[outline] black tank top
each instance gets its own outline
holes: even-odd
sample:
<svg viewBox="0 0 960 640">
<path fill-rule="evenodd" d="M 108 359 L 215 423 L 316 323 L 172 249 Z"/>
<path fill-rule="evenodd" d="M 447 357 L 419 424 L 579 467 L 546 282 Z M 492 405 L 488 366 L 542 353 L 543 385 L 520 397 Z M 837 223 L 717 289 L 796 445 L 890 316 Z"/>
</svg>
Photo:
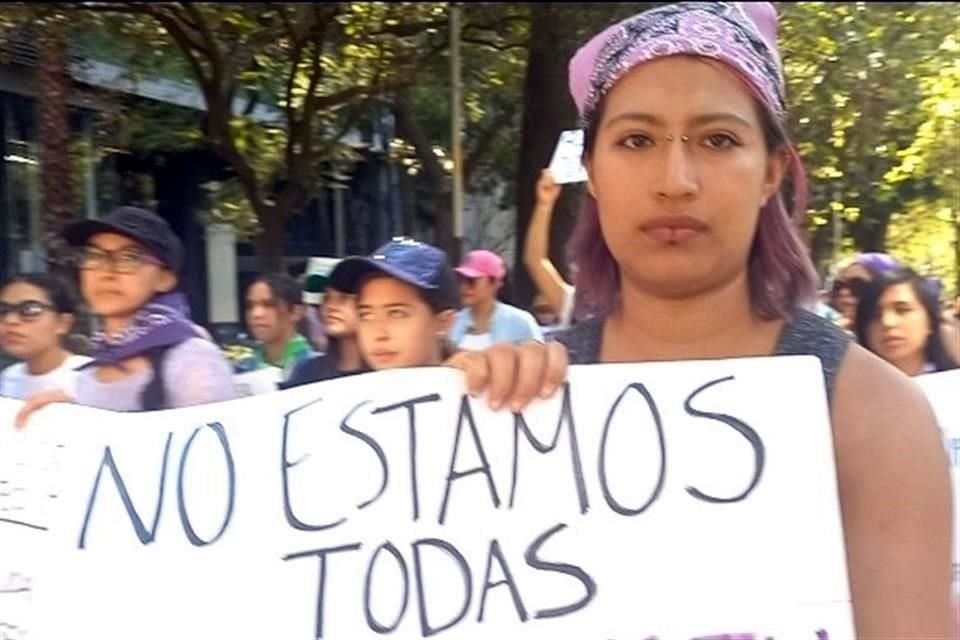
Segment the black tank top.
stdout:
<svg viewBox="0 0 960 640">
<path fill-rule="evenodd" d="M 821 360 L 828 396 L 831 400 L 837 372 L 851 340 L 849 336 L 829 321 L 805 310 L 797 310 L 783 328 L 773 355 L 813 355 Z M 602 320 L 594 319 L 586 321 L 566 330 L 553 334 L 550 338 L 563 344 L 568 348 L 570 364 L 594 364 L 599 363 L 603 326 Z"/>
</svg>

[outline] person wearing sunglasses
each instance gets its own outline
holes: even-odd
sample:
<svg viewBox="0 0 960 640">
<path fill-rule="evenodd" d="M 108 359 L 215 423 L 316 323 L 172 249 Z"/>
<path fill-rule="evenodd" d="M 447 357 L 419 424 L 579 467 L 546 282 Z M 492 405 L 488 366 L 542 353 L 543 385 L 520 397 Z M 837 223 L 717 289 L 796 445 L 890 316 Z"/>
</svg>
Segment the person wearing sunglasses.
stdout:
<svg viewBox="0 0 960 640">
<path fill-rule="evenodd" d="M 835 278 L 831 287 L 830 306 L 842 315 L 836 322 L 840 327 L 852 333 L 855 325 L 858 302 L 868 284 L 879 275 L 899 269 L 903 266 L 893 257 L 882 253 L 862 253 L 847 261 L 840 264 Z"/>
<path fill-rule="evenodd" d="M 78 375 L 77 368 L 87 363 L 90 359 L 70 352 L 64 345 L 64 341 L 74 325 L 76 302 L 73 292 L 62 280 L 50 274 L 19 274 L 6 282 L 0 289 L 0 350 L 21 361 L 6 368 L 0 374 L 0 396 L 22 399 L 53 389 L 65 389 L 74 394 Z"/>
<path fill-rule="evenodd" d="M 81 404 L 114 411 L 139 411 L 167 409 L 226 400 L 236 397 L 231 368 L 217 345 L 201 337 L 189 317 L 189 306 L 185 296 L 176 290 L 184 256 L 182 244 L 164 219 L 152 212 L 132 207 L 119 207 L 100 219 L 85 220 L 69 226 L 63 234 L 67 242 L 77 249 L 76 258 L 83 297 L 100 322 L 102 329 L 93 336 L 93 361 L 83 368 L 77 382 L 76 394 L 72 396 L 64 391 L 44 393 L 29 399 L 15 421 L 22 427 L 32 412 L 52 402 L 74 401 Z"/>
</svg>

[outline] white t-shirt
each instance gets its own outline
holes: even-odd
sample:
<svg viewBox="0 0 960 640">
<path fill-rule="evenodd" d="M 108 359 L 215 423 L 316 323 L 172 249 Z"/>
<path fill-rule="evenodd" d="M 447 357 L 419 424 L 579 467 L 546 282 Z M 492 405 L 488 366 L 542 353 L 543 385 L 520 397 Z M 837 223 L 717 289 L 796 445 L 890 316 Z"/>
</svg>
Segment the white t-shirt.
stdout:
<svg viewBox="0 0 960 640">
<path fill-rule="evenodd" d="M 40 392 L 55 389 L 63 389 L 70 397 L 75 397 L 76 391 L 76 385 L 79 373 L 76 369 L 91 360 L 87 356 L 69 355 L 61 366 L 45 374 L 35 375 L 29 373 L 25 363 L 19 363 L 9 366 L 0 373 L 0 395 L 20 399 L 26 399 Z"/>
<path fill-rule="evenodd" d="M 492 346 L 493 342 L 491 333 L 487 332 L 482 334 L 476 334 L 466 333 L 457 346 L 461 349 L 466 350 L 478 351 L 483 350 Z"/>
</svg>

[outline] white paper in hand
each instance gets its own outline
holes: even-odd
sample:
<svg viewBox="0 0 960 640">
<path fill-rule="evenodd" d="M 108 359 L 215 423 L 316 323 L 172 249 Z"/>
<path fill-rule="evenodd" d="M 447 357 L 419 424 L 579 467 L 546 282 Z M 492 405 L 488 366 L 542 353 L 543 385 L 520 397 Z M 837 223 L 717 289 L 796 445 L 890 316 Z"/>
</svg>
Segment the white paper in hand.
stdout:
<svg viewBox="0 0 960 640">
<path fill-rule="evenodd" d="M 550 171 L 556 183 L 561 184 L 583 182 L 587 180 L 587 173 L 581 162 L 583 147 L 583 130 L 566 130 L 561 133 L 549 166 Z"/>
</svg>

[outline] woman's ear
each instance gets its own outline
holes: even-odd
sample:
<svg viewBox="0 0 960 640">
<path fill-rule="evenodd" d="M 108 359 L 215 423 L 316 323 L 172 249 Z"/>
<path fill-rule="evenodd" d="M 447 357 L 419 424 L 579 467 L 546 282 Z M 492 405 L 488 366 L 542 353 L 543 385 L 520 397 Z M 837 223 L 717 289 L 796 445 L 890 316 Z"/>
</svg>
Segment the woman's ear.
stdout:
<svg viewBox="0 0 960 640">
<path fill-rule="evenodd" d="M 58 313 L 57 322 L 55 331 L 56 335 L 62 338 L 68 335 L 74 326 L 75 320 L 74 314 L 70 313 Z"/>
<path fill-rule="evenodd" d="M 292 319 L 296 325 L 304 319 L 306 310 L 305 305 L 301 304 L 296 304 L 291 307 L 291 313 Z"/>
<path fill-rule="evenodd" d="M 449 309 L 435 314 L 434 325 L 435 332 L 438 338 L 444 338 L 448 335 L 456 316 L 456 310 Z"/>
<path fill-rule="evenodd" d="M 160 276 L 156 288 L 156 293 L 168 293 L 174 290 L 178 283 L 178 277 L 174 272 L 168 269 L 162 269 L 160 272 Z"/>
<path fill-rule="evenodd" d="M 763 202 L 760 207 L 765 206 L 768 201 L 778 192 L 788 169 L 790 161 L 789 152 L 783 148 L 770 154 L 767 165 L 767 170 L 763 186 Z"/>
</svg>

